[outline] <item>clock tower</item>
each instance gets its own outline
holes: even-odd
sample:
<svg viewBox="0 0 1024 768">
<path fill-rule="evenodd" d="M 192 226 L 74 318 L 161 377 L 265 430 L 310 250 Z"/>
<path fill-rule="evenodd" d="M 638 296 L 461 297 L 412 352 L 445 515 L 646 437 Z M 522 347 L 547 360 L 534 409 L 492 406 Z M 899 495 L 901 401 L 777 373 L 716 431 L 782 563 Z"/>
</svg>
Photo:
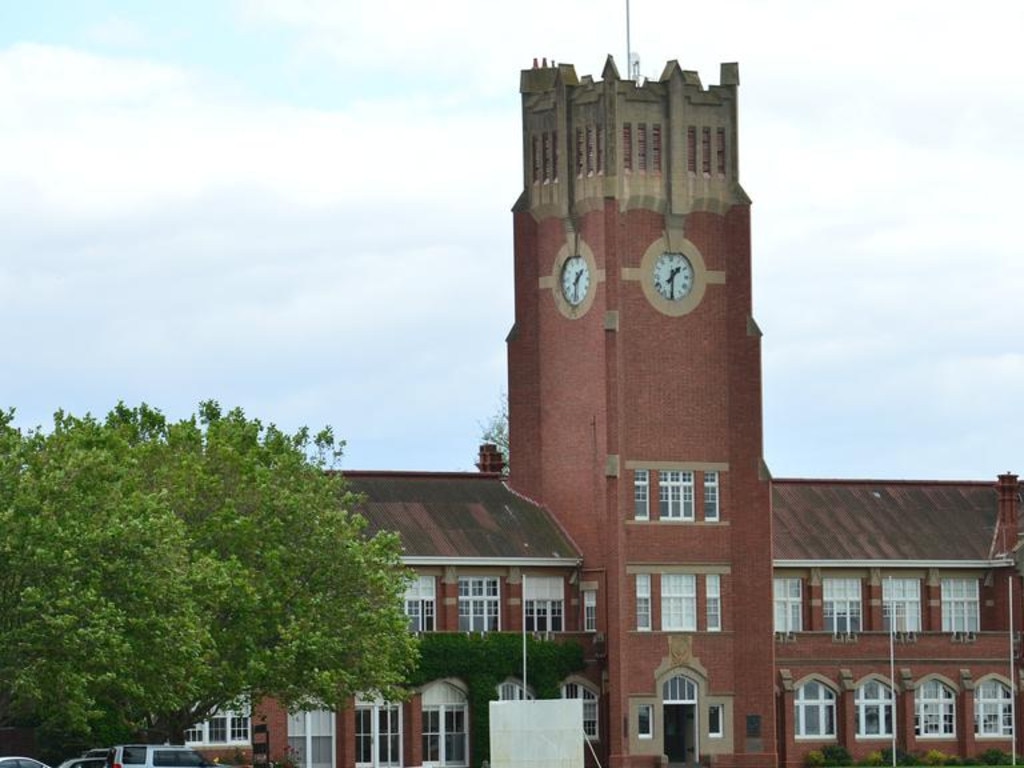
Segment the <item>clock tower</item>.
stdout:
<svg viewBox="0 0 1024 768">
<path fill-rule="evenodd" d="M 752 316 L 750 202 L 739 183 L 737 115 L 738 67 L 722 64 L 719 85 L 703 87 L 698 74 L 669 61 L 658 81 L 623 80 L 609 56 L 600 80 L 578 76 L 571 65 L 543 63 L 521 73 L 523 190 L 514 210 L 515 323 L 508 339 L 509 373 L 510 483 L 514 490 L 547 506 L 584 553 L 577 604 L 593 630 L 601 728 L 595 747 L 610 766 L 656 766 L 664 756 L 674 765 L 775 766 L 770 481 L 762 456 L 760 334 Z"/>
</svg>

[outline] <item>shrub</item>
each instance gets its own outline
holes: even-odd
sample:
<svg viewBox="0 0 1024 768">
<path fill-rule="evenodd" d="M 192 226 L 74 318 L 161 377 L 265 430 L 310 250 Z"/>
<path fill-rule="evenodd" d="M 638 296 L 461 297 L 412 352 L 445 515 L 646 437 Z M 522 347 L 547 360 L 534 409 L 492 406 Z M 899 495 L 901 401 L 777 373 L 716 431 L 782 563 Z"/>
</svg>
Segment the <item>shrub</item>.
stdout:
<svg viewBox="0 0 1024 768">
<path fill-rule="evenodd" d="M 819 750 L 812 750 L 805 755 L 805 765 L 808 768 L 821 768 L 825 763 L 825 759 L 823 753 Z"/>
<path fill-rule="evenodd" d="M 828 745 L 822 748 L 822 752 L 826 766 L 851 766 L 853 763 L 852 757 L 847 749 L 841 745 Z"/>
<path fill-rule="evenodd" d="M 948 759 L 948 756 L 940 750 L 932 749 L 925 754 L 923 758 L 923 764 L 930 766 L 941 766 L 945 765 Z"/>
<path fill-rule="evenodd" d="M 887 764 L 881 751 L 873 751 L 866 756 L 861 762 L 860 764 L 866 766 L 878 766 L 891 765 L 891 761 Z"/>
<path fill-rule="evenodd" d="M 1008 765 L 1011 761 L 1011 755 L 997 748 L 990 748 L 982 753 L 979 758 L 983 765 Z"/>
</svg>

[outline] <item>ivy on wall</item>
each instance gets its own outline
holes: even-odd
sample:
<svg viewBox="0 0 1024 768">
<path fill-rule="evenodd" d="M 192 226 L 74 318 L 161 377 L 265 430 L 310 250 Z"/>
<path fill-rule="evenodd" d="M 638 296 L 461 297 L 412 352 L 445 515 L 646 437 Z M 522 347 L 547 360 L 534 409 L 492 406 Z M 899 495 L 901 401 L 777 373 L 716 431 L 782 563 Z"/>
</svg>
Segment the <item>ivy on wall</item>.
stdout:
<svg viewBox="0 0 1024 768">
<path fill-rule="evenodd" d="M 498 686 L 509 678 L 521 679 L 523 662 L 523 636 L 509 633 L 464 634 L 450 633 L 431 633 L 420 636 L 420 657 L 418 665 L 410 680 L 411 685 L 420 686 L 438 679 L 458 678 L 467 685 L 472 751 L 471 765 L 479 766 L 489 756 L 489 702 L 498 698 Z M 553 642 L 535 640 L 528 634 L 526 641 L 528 685 L 539 699 L 560 698 L 560 684 L 571 674 L 582 671 L 585 665 L 582 646 L 575 641 Z"/>
</svg>

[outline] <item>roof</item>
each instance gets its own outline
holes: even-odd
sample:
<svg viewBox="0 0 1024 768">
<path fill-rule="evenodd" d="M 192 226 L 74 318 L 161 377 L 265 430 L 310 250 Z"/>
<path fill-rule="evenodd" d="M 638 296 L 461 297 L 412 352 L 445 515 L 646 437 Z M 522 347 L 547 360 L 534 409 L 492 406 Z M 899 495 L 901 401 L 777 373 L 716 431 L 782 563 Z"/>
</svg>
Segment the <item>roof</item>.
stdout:
<svg viewBox="0 0 1024 768">
<path fill-rule="evenodd" d="M 992 482 L 947 482 L 775 479 L 773 483 L 773 556 L 775 561 L 839 560 L 854 561 L 880 560 L 913 561 L 990 561 L 997 516 L 997 490 Z"/>
<path fill-rule="evenodd" d="M 498 473 L 346 472 L 345 476 L 349 489 L 365 496 L 365 501 L 356 508 L 368 520 L 370 533 L 386 530 L 398 532 L 404 547 L 406 559 L 435 558 L 450 562 L 461 560 L 492 561 L 515 559 L 537 561 L 562 560 L 578 562 L 581 558 L 578 548 L 545 508 L 511 491 Z"/>
</svg>

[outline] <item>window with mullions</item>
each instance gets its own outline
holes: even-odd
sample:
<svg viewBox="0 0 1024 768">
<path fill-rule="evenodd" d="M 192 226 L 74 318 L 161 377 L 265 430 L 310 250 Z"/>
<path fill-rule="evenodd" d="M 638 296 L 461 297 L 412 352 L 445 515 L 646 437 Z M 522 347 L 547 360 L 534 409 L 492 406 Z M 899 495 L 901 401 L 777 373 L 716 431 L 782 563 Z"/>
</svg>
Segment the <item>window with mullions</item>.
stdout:
<svg viewBox="0 0 1024 768">
<path fill-rule="evenodd" d="M 584 606 L 584 631 L 589 632 L 596 632 L 597 628 L 597 594 L 595 590 L 583 590 Z"/>
<path fill-rule="evenodd" d="M 817 681 L 810 681 L 797 688 L 794 696 L 795 720 L 795 736 L 800 737 L 822 738 L 821 737 L 835 737 L 836 695 L 831 689 Z"/>
<path fill-rule="evenodd" d="M 422 722 L 423 766 L 464 766 L 468 764 L 467 735 L 468 704 L 466 693 L 447 682 L 440 682 L 427 687 L 422 696 Z"/>
<path fill-rule="evenodd" d="M 528 689 L 524 689 L 521 682 L 517 679 L 511 679 L 501 683 L 498 687 L 498 692 L 499 700 L 506 701 L 534 700 L 534 693 Z"/>
<path fill-rule="evenodd" d="M 915 693 L 915 735 L 922 737 L 949 737 L 955 733 L 955 698 L 952 690 L 936 680 L 929 680 L 921 685 Z"/>
<path fill-rule="evenodd" d="M 583 699 L 583 725 L 584 733 L 588 740 L 598 740 L 598 703 L 596 693 L 587 687 L 576 683 L 567 683 L 562 686 L 561 693 L 563 699 Z"/>
<path fill-rule="evenodd" d="M 563 632 L 564 596 L 564 586 L 563 579 L 559 577 L 531 577 L 524 577 L 525 618 L 527 631 L 546 632 Z"/>
<path fill-rule="evenodd" d="M 892 689 L 886 684 L 873 680 L 865 683 L 857 689 L 855 696 L 856 735 L 862 737 L 883 737 L 892 735 L 893 713 L 893 696 Z"/>
<path fill-rule="evenodd" d="M 459 631 L 478 631 L 483 632 L 499 630 L 499 583 L 497 577 L 460 577 L 458 605 L 459 611 Z"/>
<path fill-rule="evenodd" d="M 958 579 L 950 578 L 941 580 L 942 628 L 943 632 L 966 632 L 979 630 L 979 592 L 977 579 Z"/>
<path fill-rule="evenodd" d="M 715 522 L 719 521 L 719 475 L 717 471 L 704 471 L 704 521 Z"/>
<path fill-rule="evenodd" d="M 696 631 L 696 577 L 692 574 L 663 574 L 661 578 L 661 626 L 663 630 L 686 631 Z"/>
<path fill-rule="evenodd" d="M 250 717 L 247 712 L 237 711 L 215 712 L 208 720 L 194 725 L 185 731 L 185 742 L 190 745 L 235 744 L 248 744 L 250 740 Z"/>
<path fill-rule="evenodd" d="M 654 734 L 654 720 L 653 705 L 649 704 L 639 704 L 637 710 L 638 717 L 637 732 L 638 739 L 652 739 Z"/>
<path fill-rule="evenodd" d="M 859 579 L 845 579 L 825 578 L 823 582 L 823 605 L 824 623 L 826 631 L 834 633 L 855 633 L 861 631 L 861 595 Z"/>
<path fill-rule="evenodd" d="M 435 631 L 435 579 L 431 576 L 418 576 L 407 588 L 405 596 L 405 611 L 409 619 L 409 627 L 411 632 L 424 632 Z"/>
<path fill-rule="evenodd" d="M 920 584 L 919 579 L 897 578 L 886 578 L 882 581 L 883 591 L 883 627 L 885 631 L 906 632 L 915 632 L 921 630 L 921 617 Z"/>
<path fill-rule="evenodd" d="M 398 705 L 388 702 L 373 702 L 358 700 L 355 711 L 355 730 L 356 766 L 371 768 L 396 767 L 402 765 L 401 746 L 402 740 L 401 711 Z"/>
<path fill-rule="evenodd" d="M 706 600 L 706 631 L 713 632 L 721 631 L 721 577 L 717 574 L 709 574 L 705 576 Z"/>
<path fill-rule="evenodd" d="M 651 631 L 651 593 L 650 574 L 635 574 L 636 601 L 636 627 L 638 631 Z"/>
<path fill-rule="evenodd" d="M 297 768 L 331 768 L 333 763 L 334 745 L 334 713 L 327 710 L 312 710 L 293 713 L 288 716 L 287 729 L 287 743 Z M 364 764 L 376 766 L 390 764 L 369 762 Z"/>
<path fill-rule="evenodd" d="M 649 471 L 645 469 L 634 470 L 634 518 L 638 520 L 649 520 Z"/>
<path fill-rule="evenodd" d="M 800 578 L 790 578 L 786 577 L 773 579 L 774 609 L 774 632 L 797 632 L 802 631 L 802 582 Z"/>
<path fill-rule="evenodd" d="M 1008 737 L 1013 735 L 1013 708 L 1011 692 L 1008 686 L 996 680 L 988 680 L 979 684 L 976 688 L 974 706 L 975 734 L 984 737 Z"/>
<path fill-rule="evenodd" d="M 659 515 L 661 519 L 693 521 L 694 517 L 694 476 L 692 471 L 673 471 L 659 471 Z"/>
</svg>

